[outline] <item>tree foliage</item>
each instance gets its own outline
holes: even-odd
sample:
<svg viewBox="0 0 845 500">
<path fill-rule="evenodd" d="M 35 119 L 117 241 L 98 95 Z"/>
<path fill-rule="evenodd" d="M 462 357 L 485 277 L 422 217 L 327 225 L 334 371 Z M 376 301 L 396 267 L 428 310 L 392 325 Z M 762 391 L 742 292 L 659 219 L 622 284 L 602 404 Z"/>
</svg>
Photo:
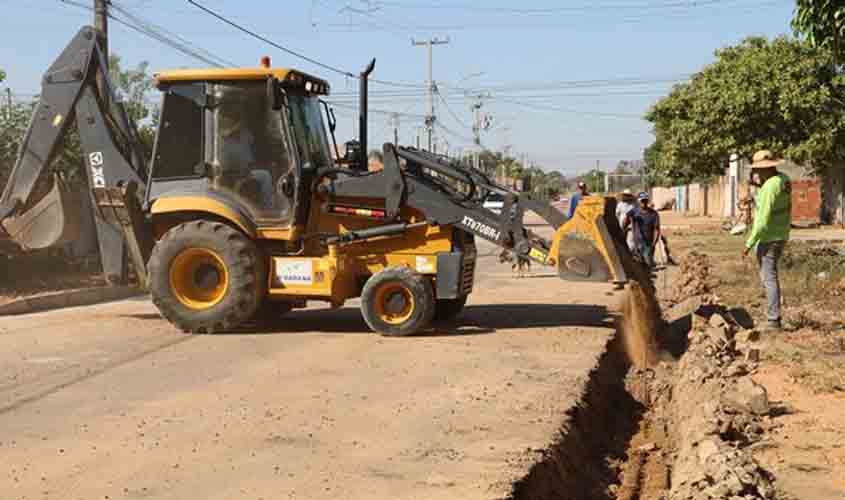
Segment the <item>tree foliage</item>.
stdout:
<svg viewBox="0 0 845 500">
<path fill-rule="evenodd" d="M 588 191 L 595 193 L 600 193 L 605 191 L 605 178 L 606 174 L 604 171 L 597 169 L 593 169 L 580 177 L 580 181 L 586 184 Z"/>
<path fill-rule="evenodd" d="M 4 81 L 6 77 L 6 73 L 1 68 L 0 71 L 0 82 L 2 82 Z"/>
<path fill-rule="evenodd" d="M 818 47 L 827 48 L 832 50 L 841 64 L 845 58 L 845 4 L 840 0 L 797 0 L 792 22 L 792 26 L 796 34 L 804 38 L 811 44 Z"/>
<path fill-rule="evenodd" d="M 762 37 L 751 37 L 737 45 L 716 51 L 716 62 L 707 66 L 687 83 L 677 85 L 669 95 L 657 102 L 645 117 L 653 124 L 657 142 L 645 151 L 648 174 L 656 180 L 685 182 L 723 173 L 726 161 L 733 152 L 749 159 L 756 150 L 769 149 L 799 163 L 819 168 L 836 164 L 844 158 L 840 146 L 845 138 L 844 106 L 840 97 L 845 89 L 845 80 L 835 69 L 831 51 L 781 36 L 771 41 Z"/>
</svg>

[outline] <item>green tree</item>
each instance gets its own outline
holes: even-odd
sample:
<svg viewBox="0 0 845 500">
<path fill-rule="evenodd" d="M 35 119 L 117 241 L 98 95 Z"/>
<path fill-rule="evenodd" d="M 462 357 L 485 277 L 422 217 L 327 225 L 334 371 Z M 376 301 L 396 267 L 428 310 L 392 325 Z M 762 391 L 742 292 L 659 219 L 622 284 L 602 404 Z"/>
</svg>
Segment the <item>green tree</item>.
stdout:
<svg viewBox="0 0 845 500">
<path fill-rule="evenodd" d="M 587 186 L 588 191 L 592 193 L 603 192 L 605 188 L 605 179 L 606 173 L 598 169 L 594 169 L 581 176 L 580 181 L 584 182 Z"/>
<path fill-rule="evenodd" d="M 656 179 L 685 181 L 723 174 L 727 157 L 734 152 L 749 159 L 758 149 L 770 149 L 800 163 L 820 169 L 837 163 L 844 157 L 840 146 L 845 138 L 844 102 L 839 98 L 845 88 L 845 79 L 835 71 L 831 51 L 817 48 L 786 37 L 779 37 L 771 41 L 761 37 L 751 37 L 737 45 L 716 51 L 717 61 L 705 67 L 687 83 L 676 86 L 670 94 L 656 103 L 645 117 L 654 127 L 657 142 L 647 153 L 648 174 Z"/>
<path fill-rule="evenodd" d="M 831 49 L 841 63 L 845 58 L 845 4 L 840 0 L 797 0 L 792 22 L 792 26 L 796 34 L 804 38 L 814 46 Z"/>
<path fill-rule="evenodd" d="M 2 82 L 4 81 L 6 77 L 6 73 L 1 68 L 0 71 L 0 82 Z"/>
</svg>

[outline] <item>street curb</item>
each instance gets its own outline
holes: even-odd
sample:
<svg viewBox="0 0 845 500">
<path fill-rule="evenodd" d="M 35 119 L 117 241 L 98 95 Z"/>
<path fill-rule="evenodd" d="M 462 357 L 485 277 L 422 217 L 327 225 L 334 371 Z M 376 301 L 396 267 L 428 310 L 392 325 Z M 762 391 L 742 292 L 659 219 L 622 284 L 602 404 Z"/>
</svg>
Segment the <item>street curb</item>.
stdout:
<svg viewBox="0 0 845 500">
<path fill-rule="evenodd" d="M 145 294 L 143 290 L 133 287 L 122 286 L 118 287 L 97 287 L 67 291 L 27 298 L 22 298 L 0 306 L 0 316 L 27 314 L 37 312 L 68 307 L 82 306 L 124 299 L 135 296 Z"/>
</svg>

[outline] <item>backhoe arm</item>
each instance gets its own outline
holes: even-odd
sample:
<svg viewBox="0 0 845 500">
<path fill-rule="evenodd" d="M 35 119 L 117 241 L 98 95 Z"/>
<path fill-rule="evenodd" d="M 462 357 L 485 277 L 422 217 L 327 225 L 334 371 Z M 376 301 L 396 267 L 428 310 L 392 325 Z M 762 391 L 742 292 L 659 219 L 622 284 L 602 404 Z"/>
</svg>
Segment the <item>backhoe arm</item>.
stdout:
<svg viewBox="0 0 845 500">
<path fill-rule="evenodd" d="M 74 122 L 79 132 L 85 165 L 84 169 L 93 202 L 101 257 L 105 274 L 109 281 L 121 281 L 126 277 L 123 218 L 115 212 L 114 189 L 143 194 L 143 178 L 144 160 L 135 127 L 114 95 L 109 81 L 97 30 L 83 26 L 44 75 L 40 97 L 19 150 L 16 162 L 0 200 L 0 225 L 8 236 L 24 250 L 47 248 L 77 239 L 80 219 L 79 204 L 56 173 L 48 193 L 38 188 L 71 126 Z M 106 95 L 101 95 L 97 85 L 98 76 L 104 84 Z"/>
</svg>

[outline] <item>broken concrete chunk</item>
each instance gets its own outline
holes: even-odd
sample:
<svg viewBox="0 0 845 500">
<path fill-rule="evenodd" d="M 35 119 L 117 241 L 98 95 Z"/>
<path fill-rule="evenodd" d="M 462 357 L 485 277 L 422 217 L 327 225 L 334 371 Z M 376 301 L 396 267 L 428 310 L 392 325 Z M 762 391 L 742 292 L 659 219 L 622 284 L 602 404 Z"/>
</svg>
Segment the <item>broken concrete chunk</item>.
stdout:
<svg viewBox="0 0 845 500">
<path fill-rule="evenodd" d="M 760 349 L 756 348 L 749 348 L 746 352 L 746 357 L 745 357 L 747 362 L 758 363 L 760 359 Z"/>
<path fill-rule="evenodd" d="M 735 362 L 728 366 L 725 371 L 725 375 L 728 377 L 737 377 L 749 374 L 747 364 L 740 362 Z"/>
<path fill-rule="evenodd" d="M 700 312 L 696 312 L 692 314 L 691 326 L 692 330 L 702 330 L 706 328 L 709 324 L 708 319 L 705 315 L 698 313 Z"/>
<path fill-rule="evenodd" d="M 702 464 L 706 463 L 709 458 L 719 453 L 719 447 L 715 440 L 711 439 L 704 439 L 698 443 L 698 458 L 700 463 Z"/>
<path fill-rule="evenodd" d="M 709 320 L 709 325 L 716 328 L 721 327 L 726 327 L 728 323 L 725 319 L 721 314 L 716 313 L 711 316 Z"/>
<path fill-rule="evenodd" d="M 735 336 L 736 342 L 739 344 L 745 344 L 759 341 L 760 337 L 760 332 L 754 328 L 750 330 L 743 330 L 736 333 Z"/>
<path fill-rule="evenodd" d="M 770 409 L 767 392 L 765 388 L 754 382 L 749 376 L 738 378 L 734 387 L 728 390 L 724 397 L 727 404 L 735 409 L 751 413 L 757 415 L 767 415 Z"/>
<path fill-rule="evenodd" d="M 719 346 L 726 345 L 730 339 L 728 331 L 726 326 L 710 327 L 706 333 L 712 342 Z"/>
<path fill-rule="evenodd" d="M 649 443 L 644 444 L 637 449 L 640 451 L 645 452 L 647 453 L 655 451 L 657 449 L 657 445 L 653 442 L 649 442 Z"/>
</svg>

